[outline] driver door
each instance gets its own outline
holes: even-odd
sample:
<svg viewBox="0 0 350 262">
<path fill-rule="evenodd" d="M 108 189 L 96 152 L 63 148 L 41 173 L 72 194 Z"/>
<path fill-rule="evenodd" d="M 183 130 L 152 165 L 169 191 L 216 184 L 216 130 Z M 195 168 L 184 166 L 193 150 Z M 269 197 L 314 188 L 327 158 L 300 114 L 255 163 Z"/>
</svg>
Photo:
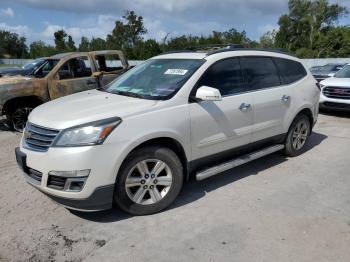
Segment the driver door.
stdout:
<svg viewBox="0 0 350 262">
<path fill-rule="evenodd" d="M 53 80 L 49 84 L 49 92 L 51 99 L 55 99 L 64 96 L 75 93 L 91 89 L 95 89 L 98 88 L 98 80 L 96 77 L 92 76 L 91 63 L 90 59 L 86 56 L 72 58 L 65 62 L 58 70 L 54 76 Z"/>
<path fill-rule="evenodd" d="M 218 61 L 207 70 L 199 81 L 196 87 L 192 92 L 191 97 L 195 96 L 196 90 L 202 86 L 207 86 L 215 88 L 219 90 L 222 96 L 222 101 L 205 101 L 190 103 L 191 127 L 192 154 L 194 160 L 202 160 L 207 164 L 216 159 L 216 155 L 220 158 L 234 149 L 250 143 L 252 138 L 253 114 L 252 101 L 252 97 L 251 93 L 247 92 L 240 66 L 239 58 L 230 58 L 224 60 Z"/>
</svg>

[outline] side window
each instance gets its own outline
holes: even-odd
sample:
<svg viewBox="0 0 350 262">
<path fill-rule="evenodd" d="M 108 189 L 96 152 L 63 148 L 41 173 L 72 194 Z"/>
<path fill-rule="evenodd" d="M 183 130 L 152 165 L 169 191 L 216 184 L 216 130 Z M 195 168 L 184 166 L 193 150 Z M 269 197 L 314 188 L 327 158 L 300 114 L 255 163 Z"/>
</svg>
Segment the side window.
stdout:
<svg viewBox="0 0 350 262">
<path fill-rule="evenodd" d="M 80 57 L 76 58 L 72 58 L 62 65 L 58 72 L 59 78 L 60 80 L 69 79 L 81 78 L 86 77 L 90 77 L 92 74 L 91 66 L 90 61 L 87 57 Z"/>
<path fill-rule="evenodd" d="M 301 63 L 294 61 L 286 59 L 278 58 L 274 58 L 276 64 L 278 68 L 281 75 L 283 84 L 290 84 L 295 82 L 303 78 L 307 75 L 307 73 L 304 67 Z"/>
<path fill-rule="evenodd" d="M 246 78 L 246 81 L 248 85 L 250 90 L 255 90 L 273 87 L 279 86 L 281 84 L 278 72 L 276 67 L 271 58 L 267 57 L 241 57 L 241 65 Z"/>
<path fill-rule="evenodd" d="M 94 58 L 96 59 L 97 67 L 98 71 L 107 72 L 113 72 L 118 71 L 123 69 L 122 64 L 118 55 L 98 55 Z"/>
<path fill-rule="evenodd" d="M 229 58 L 231 59 L 226 59 L 218 62 L 211 66 L 202 77 L 198 83 L 197 88 L 203 86 L 207 86 L 219 89 L 222 96 L 232 95 L 233 94 L 242 92 L 245 90 L 244 86 L 244 82 L 239 61 L 239 58 Z"/>
</svg>

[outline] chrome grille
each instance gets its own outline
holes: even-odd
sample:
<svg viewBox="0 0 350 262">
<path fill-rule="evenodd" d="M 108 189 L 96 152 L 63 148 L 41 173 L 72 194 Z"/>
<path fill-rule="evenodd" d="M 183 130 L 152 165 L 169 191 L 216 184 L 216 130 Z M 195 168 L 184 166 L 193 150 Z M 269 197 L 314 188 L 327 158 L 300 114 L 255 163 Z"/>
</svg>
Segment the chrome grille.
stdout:
<svg viewBox="0 0 350 262">
<path fill-rule="evenodd" d="M 28 122 L 24 131 L 24 147 L 30 150 L 42 152 L 46 152 L 52 144 L 55 139 L 59 133 L 61 131 L 57 130 L 43 127 L 32 124 Z"/>
<path fill-rule="evenodd" d="M 332 87 L 328 86 L 323 88 L 323 94 L 327 97 L 337 99 L 341 99 L 350 100 L 350 88 L 338 87 Z"/>
</svg>

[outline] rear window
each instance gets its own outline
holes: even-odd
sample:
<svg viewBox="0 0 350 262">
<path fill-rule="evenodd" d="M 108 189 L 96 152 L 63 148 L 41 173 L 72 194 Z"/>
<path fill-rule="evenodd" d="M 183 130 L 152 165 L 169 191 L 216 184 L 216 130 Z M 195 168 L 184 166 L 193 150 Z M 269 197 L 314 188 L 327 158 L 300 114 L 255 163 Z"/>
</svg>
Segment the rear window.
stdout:
<svg viewBox="0 0 350 262">
<path fill-rule="evenodd" d="M 281 75 L 282 83 L 285 84 L 290 84 L 300 80 L 305 77 L 307 73 L 304 67 L 301 63 L 294 61 L 286 59 L 278 58 L 273 58 L 278 68 Z"/>
</svg>

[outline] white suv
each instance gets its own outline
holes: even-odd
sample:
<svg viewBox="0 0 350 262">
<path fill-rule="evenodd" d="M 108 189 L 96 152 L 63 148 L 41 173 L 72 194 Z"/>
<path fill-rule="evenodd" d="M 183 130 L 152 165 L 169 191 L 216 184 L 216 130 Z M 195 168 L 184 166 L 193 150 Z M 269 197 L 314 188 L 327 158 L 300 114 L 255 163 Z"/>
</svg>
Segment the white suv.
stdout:
<svg viewBox="0 0 350 262">
<path fill-rule="evenodd" d="M 350 112 L 350 65 L 348 64 L 341 70 L 337 72 L 334 76 L 320 82 L 322 90 L 320 101 L 320 109 L 327 109 L 341 111 L 346 111 Z"/>
<path fill-rule="evenodd" d="M 282 149 L 287 156 L 295 156 L 301 153 L 317 119 L 320 92 L 312 75 L 308 72 L 297 58 L 275 51 L 227 48 L 210 52 L 175 52 L 154 57 L 133 69 L 102 89 L 83 92 L 55 100 L 36 108 L 30 115 L 20 146 L 16 151 L 16 157 L 27 181 L 32 185 L 59 203 L 71 209 L 93 211 L 111 208 L 114 203 L 127 212 L 137 215 L 151 214 L 164 209 L 172 203 L 180 192 L 183 184 L 192 174 L 199 180 L 221 173 L 226 170 Z"/>
</svg>

